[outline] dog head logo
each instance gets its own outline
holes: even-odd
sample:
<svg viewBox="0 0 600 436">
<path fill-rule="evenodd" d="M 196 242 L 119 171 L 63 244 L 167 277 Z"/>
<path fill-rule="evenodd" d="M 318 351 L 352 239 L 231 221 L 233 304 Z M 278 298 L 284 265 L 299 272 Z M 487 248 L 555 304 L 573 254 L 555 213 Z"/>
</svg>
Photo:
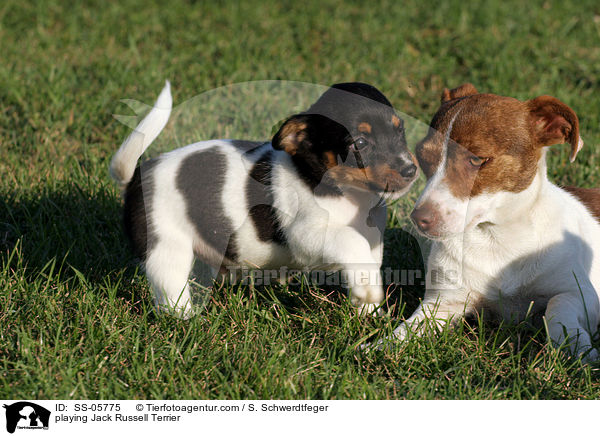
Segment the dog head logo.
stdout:
<svg viewBox="0 0 600 436">
<path fill-rule="evenodd" d="M 11 405 L 2 405 L 6 410 L 6 428 L 9 433 L 14 433 L 17 427 L 27 429 L 47 429 L 49 425 L 50 411 L 36 404 L 29 402 L 18 402 Z"/>
</svg>

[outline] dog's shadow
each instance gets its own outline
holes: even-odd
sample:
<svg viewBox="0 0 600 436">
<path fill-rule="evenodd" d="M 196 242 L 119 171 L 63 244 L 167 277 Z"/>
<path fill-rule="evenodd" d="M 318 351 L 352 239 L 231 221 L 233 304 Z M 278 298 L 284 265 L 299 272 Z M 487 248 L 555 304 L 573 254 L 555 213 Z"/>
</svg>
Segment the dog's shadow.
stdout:
<svg viewBox="0 0 600 436">
<path fill-rule="evenodd" d="M 117 190 L 106 186 L 100 186 L 87 190 L 73 183 L 68 183 L 59 190 L 6 194 L 0 197 L 0 258 L 3 265 L 9 264 L 12 269 L 24 271 L 26 280 L 32 281 L 47 270 L 50 263 L 55 262 L 55 275 L 59 270 L 62 281 L 79 275 L 84 277 L 90 285 L 101 282 L 108 274 L 123 274 L 123 269 L 127 270 L 126 275 L 132 277 L 135 273 L 135 268 L 124 268 L 135 265 L 124 234 L 122 223 L 122 209 Z"/>
<path fill-rule="evenodd" d="M 128 283 L 139 274 L 138 262 L 131 250 L 123 229 L 122 218 L 122 204 L 117 189 L 107 185 L 85 189 L 74 183 L 69 183 L 59 189 L 40 193 L 11 194 L 0 197 L 0 261 L 14 270 L 23 270 L 27 281 L 33 281 L 48 270 L 48 265 L 53 262 L 59 268 L 61 281 L 83 276 L 91 288 L 105 283 L 106 277 L 121 278 L 122 283 Z M 385 231 L 384 260 L 382 268 L 383 285 L 388 295 L 386 307 L 397 315 L 401 307 L 404 314 L 412 312 L 424 292 L 423 263 L 418 242 L 411 234 L 399 228 L 392 228 Z M 132 295 L 140 291 L 140 287 L 120 285 L 117 294 L 131 301 L 151 300 L 151 293 L 146 289 L 144 295 Z M 346 297 L 346 290 L 337 286 L 314 286 L 316 291 L 332 296 L 340 303 Z M 301 312 L 304 304 L 286 291 L 277 296 L 289 307 Z M 250 292 L 249 286 L 244 286 L 243 292 Z"/>
</svg>

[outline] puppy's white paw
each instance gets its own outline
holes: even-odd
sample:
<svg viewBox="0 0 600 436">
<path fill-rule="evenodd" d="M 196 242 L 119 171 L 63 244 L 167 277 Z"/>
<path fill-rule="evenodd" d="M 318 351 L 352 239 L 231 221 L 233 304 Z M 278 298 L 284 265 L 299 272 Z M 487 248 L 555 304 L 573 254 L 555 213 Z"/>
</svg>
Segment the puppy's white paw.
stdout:
<svg viewBox="0 0 600 436">
<path fill-rule="evenodd" d="M 162 304 L 157 306 L 159 312 L 163 313 L 182 320 L 187 320 L 193 317 L 196 313 L 194 307 L 189 303 L 182 307 L 183 306 L 171 307 L 172 306 Z"/>
<path fill-rule="evenodd" d="M 356 306 L 360 315 L 370 314 L 377 316 L 383 315 L 384 311 L 380 306 L 384 299 L 385 295 L 381 286 L 377 285 L 356 285 L 352 287 L 351 294 L 351 301 L 354 306 Z"/>
</svg>

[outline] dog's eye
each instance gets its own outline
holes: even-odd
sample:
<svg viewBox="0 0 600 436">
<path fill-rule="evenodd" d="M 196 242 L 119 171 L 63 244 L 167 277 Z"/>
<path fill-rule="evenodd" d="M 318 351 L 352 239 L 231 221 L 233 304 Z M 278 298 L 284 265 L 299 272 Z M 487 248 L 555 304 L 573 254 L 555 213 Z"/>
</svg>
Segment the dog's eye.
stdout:
<svg viewBox="0 0 600 436">
<path fill-rule="evenodd" d="M 362 138 L 358 138 L 350 147 L 352 151 L 358 151 L 363 149 L 368 146 L 368 142 L 366 139 Z"/>
<path fill-rule="evenodd" d="M 474 167 L 480 167 L 486 162 L 490 159 L 488 158 L 483 158 L 475 156 L 472 156 L 469 160 L 470 164 Z"/>
</svg>

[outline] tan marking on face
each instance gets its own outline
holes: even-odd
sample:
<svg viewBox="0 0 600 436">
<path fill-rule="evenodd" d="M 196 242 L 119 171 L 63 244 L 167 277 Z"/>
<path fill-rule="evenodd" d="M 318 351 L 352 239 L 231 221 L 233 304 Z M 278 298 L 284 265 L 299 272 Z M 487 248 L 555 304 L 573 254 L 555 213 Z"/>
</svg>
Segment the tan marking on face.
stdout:
<svg viewBox="0 0 600 436">
<path fill-rule="evenodd" d="M 329 170 L 328 175 L 339 184 L 353 186 L 360 189 L 374 191 L 372 190 L 382 191 L 386 189 L 389 191 L 398 191 L 403 189 L 413 181 L 404 178 L 395 170 L 390 167 L 388 163 L 374 166 L 368 166 L 364 168 L 356 168 L 339 165 Z"/>
<path fill-rule="evenodd" d="M 415 155 L 414 154 L 409 152 L 409 153 L 411 160 L 416 167 L 419 168 L 419 164 L 417 159 Z"/>
<path fill-rule="evenodd" d="M 393 126 L 397 128 L 398 127 L 400 126 L 401 122 L 400 118 L 395 115 L 393 115 L 392 118 L 392 122 Z"/>
<path fill-rule="evenodd" d="M 358 126 L 358 131 L 362 133 L 369 133 L 369 135 L 372 131 L 372 125 L 366 122 L 361 122 Z"/>
<path fill-rule="evenodd" d="M 327 151 L 323 153 L 326 169 L 330 169 L 338 165 L 338 162 L 337 157 L 335 153 L 331 151 Z"/>
</svg>

